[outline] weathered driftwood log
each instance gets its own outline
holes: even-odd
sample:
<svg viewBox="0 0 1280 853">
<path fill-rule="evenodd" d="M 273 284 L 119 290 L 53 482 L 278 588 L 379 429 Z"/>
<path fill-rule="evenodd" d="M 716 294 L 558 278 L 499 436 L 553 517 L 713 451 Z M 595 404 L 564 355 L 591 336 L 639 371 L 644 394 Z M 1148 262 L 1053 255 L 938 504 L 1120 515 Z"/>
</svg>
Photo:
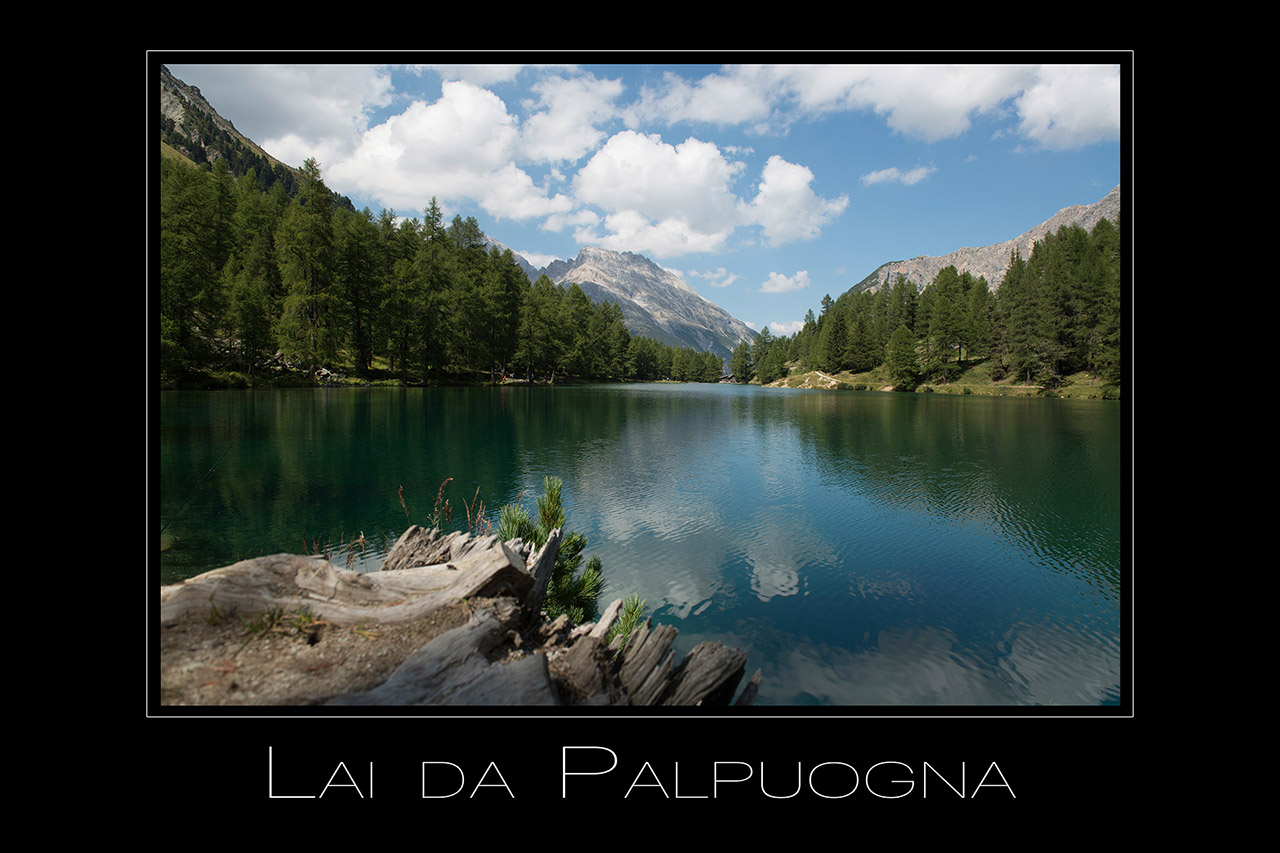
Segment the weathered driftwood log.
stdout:
<svg viewBox="0 0 1280 853">
<path fill-rule="evenodd" d="M 671 678 L 669 688 L 662 701 L 663 705 L 728 705 L 732 700 L 734 691 L 745 672 L 747 655 L 744 651 L 730 648 L 714 642 L 704 641 L 689 652 Z"/>
<path fill-rule="evenodd" d="M 334 705 L 536 705 L 561 703 L 597 705 L 728 705 L 745 670 L 746 653 L 714 643 L 701 643 L 677 665 L 671 648 L 677 629 L 647 620 L 624 643 L 605 644 L 608 633 L 622 609 L 622 600 L 611 602 L 598 622 L 574 627 L 563 616 L 549 622 L 539 611 L 560 544 L 560 530 L 555 530 L 538 554 L 529 554 L 519 541 L 504 543 L 493 536 L 476 538 L 413 527 L 405 532 L 387 557 L 382 571 L 366 574 L 340 569 L 321 558 L 279 555 L 248 560 L 161 589 L 160 618 L 163 626 L 216 614 L 257 613 L 272 607 L 291 612 L 304 608 L 330 625 L 391 625 L 415 623 L 446 607 L 471 600 L 479 601 L 469 623 L 440 634 L 406 657 L 381 685 L 355 693 L 321 695 Z M 737 703 L 752 704 L 761 678 L 758 671 Z"/>
<path fill-rule="evenodd" d="M 597 622 L 590 627 L 589 636 L 603 640 L 613 626 L 620 614 L 624 604 L 623 599 L 617 599 L 610 604 Z"/>
<path fill-rule="evenodd" d="M 652 627 L 650 619 L 642 626 L 635 630 L 621 651 L 622 662 L 619 671 L 619 678 L 628 691 L 630 703 L 634 705 L 728 705 L 744 673 L 747 656 L 745 652 L 712 642 L 699 643 L 673 670 L 674 653 L 669 648 L 677 633 L 671 626 Z"/>
<path fill-rule="evenodd" d="M 557 657 L 554 663 L 554 676 L 566 694 L 566 700 L 571 704 L 595 705 L 626 704 L 625 692 L 618 689 L 616 679 L 609 677 L 613 667 L 612 654 L 600 638 L 588 634 L 580 638 L 565 652 Z"/>
<path fill-rule="evenodd" d="M 676 628 L 647 621 L 635 630 L 625 644 L 611 649 L 604 645 L 607 627 L 600 631 L 593 629 L 577 640 L 571 648 L 556 660 L 555 676 L 572 694 L 574 703 L 685 706 L 689 705 L 728 706 L 745 671 L 746 653 L 714 642 L 701 642 L 676 667 L 674 653 L 670 647 L 677 634 Z M 748 705 L 754 702 L 761 676 L 758 670 L 738 704 Z M 621 601 L 615 601 L 606 612 L 606 617 L 621 608 Z"/>
<path fill-rule="evenodd" d="M 442 634 L 406 660 L 382 685 L 364 693 L 339 697 L 326 704 L 333 705 L 381 706 L 484 705 L 559 705 L 558 693 L 550 678 L 545 654 L 529 656 L 505 663 L 491 663 L 487 655 L 502 644 L 506 635 L 519 620 L 518 608 L 508 599 L 502 609 L 480 611 L 465 625 Z"/>
<path fill-rule="evenodd" d="M 469 598 L 508 595 L 524 598 L 532 584 L 521 559 L 496 539 L 488 548 L 472 550 L 458 561 L 394 571 L 364 574 L 341 569 L 320 558 L 289 555 L 275 555 L 237 563 L 161 589 L 160 619 L 164 625 L 183 617 L 208 615 L 213 610 L 223 613 L 256 612 L 273 607 L 294 611 L 305 607 L 317 617 L 340 625 L 369 621 L 400 623 L 420 619 L 444 605 Z"/>
<path fill-rule="evenodd" d="M 666 625 L 652 626 L 652 619 L 648 619 L 644 624 L 635 629 L 622 649 L 622 661 L 619 671 L 619 678 L 628 693 L 631 705 L 657 705 L 666 691 L 674 660 L 674 653 L 669 649 L 678 632 L 674 627 Z"/>
<path fill-rule="evenodd" d="M 413 524 L 400 537 L 384 559 L 381 571 L 397 571 L 411 568 L 456 562 L 463 559 L 470 554 L 492 548 L 498 540 L 498 536 L 474 537 L 462 530 L 442 535 L 438 529 L 429 529 Z M 522 557 L 518 562 L 521 570 L 526 568 Z M 512 554 L 519 557 L 518 549 L 511 548 Z"/>
<path fill-rule="evenodd" d="M 533 579 L 533 584 L 526 599 L 526 606 L 533 618 L 540 614 L 545 595 L 558 554 L 562 534 L 560 528 L 555 528 L 550 532 L 544 545 L 530 560 L 529 569 Z"/>
<path fill-rule="evenodd" d="M 753 676 L 743 690 L 735 704 L 738 706 L 748 706 L 753 705 L 758 694 L 760 685 L 762 682 L 762 670 L 757 669 Z"/>
</svg>

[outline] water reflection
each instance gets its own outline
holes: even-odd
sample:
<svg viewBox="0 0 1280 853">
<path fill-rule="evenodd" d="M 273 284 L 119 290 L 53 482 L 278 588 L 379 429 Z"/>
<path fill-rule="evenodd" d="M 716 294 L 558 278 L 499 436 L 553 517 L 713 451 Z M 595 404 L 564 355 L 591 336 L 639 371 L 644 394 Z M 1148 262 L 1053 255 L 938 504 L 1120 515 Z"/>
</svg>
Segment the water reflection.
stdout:
<svg viewBox="0 0 1280 853">
<path fill-rule="evenodd" d="M 493 389 L 382 389 L 165 395 L 161 428 L 162 520 L 176 544 L 162 554 L 162 572 L 170 580 L 263 552 L 299 551 L 303 540 L 340 546 L 362 532 L 372 546 L 353 556 L 354 568 L 374 568 L 407 521 L 425 521 L 443 480 L 457 519 L 478 488 L 490 514 L 519 495 L 531 507 L 546 475 L 561 476 L 570 523 L 604 561 L 609 597 L 639 593 L 657 617 L 680 628 L 679 648 L 709 637 L 746 649 L 766 673 L 760 704 L 1093 704 L 1119 701 L 1120 498 L 1120 417 L 1114 404 L 868 393 L 802 392 L 730 386 L 656 385 Z"/>
</svg>

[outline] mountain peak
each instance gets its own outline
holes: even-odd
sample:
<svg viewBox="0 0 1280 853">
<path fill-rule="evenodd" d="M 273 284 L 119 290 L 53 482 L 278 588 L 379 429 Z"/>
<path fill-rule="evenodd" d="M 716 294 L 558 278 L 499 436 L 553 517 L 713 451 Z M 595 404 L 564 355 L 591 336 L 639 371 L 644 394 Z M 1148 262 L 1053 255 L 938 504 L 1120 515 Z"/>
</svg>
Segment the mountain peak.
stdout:
<svg viewBox="0 0 1280 853">
<path fill-rule="evenodd" d="M 1048 219 L 1013 239 L 987 246 L 961 248 L 942 256 L 923 256 L 884 264 L 852 288 L 853 292 L 868 290 L 874 291 L 885 285 L 892 285 L 900 274 L 920 290 L 929 284 L 940 270 L 954 265 L 959 272 L 968 272 L 975 278 L 984 276 L 992 290 L 997 290 L 1010 262 L 1011 253 L 1016 250 L 1025 258 L 1029 257 L 1034 244 L 1048 234 L 1068 225 L 1077 225 L 1090 231 L 1102 217 L 1117 222 L 1121 209 L 1121 186 L 1117 186 L 1094 204 L 1067 206 Z"/>
<path fill-rule="evenodd" d="M 754 340 L 754 331 L 700 294 L 680 277 L 640 254 L 616 251 L 597 246 L 585 246 L 573 261 L 556 261 L 539 271 L 560 286 L 576 284 L 594 301 L 613 301 L 621 307 L 626 325 L 633 334 L 651 337 L 673 346 L 693 348 L 717 354 L 726 360 L 739 342 Z"/>
</svg>

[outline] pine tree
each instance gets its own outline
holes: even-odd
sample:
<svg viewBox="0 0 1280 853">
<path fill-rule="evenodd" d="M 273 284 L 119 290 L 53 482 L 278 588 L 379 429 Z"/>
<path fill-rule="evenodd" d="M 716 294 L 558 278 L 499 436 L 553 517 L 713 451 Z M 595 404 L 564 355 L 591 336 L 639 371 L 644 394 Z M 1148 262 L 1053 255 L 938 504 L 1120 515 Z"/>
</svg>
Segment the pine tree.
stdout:
<svg viewBox="0 0 1280 853">
<path fill-rule="evenodd" d="M 308 377 L 313 376 L 317 368 L 335 356 L 340 335 L 338 302 L 333 291 L 332 215 L 328 191 L 321 180 L 319 167 L 314 159 L 308 159 L 303 166 L 301 191 L 286 211 L 276 234 L 276 244 L 282 281 L 286 294 L 281 321 L 281 348 L 290 360 L 307 365 Z"/>
<path fill-rule="evenodd" d="M 569 285 L 563 296 L 563 324 L 561 328 L 565 335 L 564 368 L 567 373 L 580 377 L 590 376 L 595 346 L 591 330 L 593 309 L 592 303 L 578 283 L 574 282 Z"/>
<path fill-rule="evenodd" d="M 1100 375 L 1102 362 L 1108 359 L 1104 353 L 1111 288 L 1111 277 L 1104 251 L 1100 250 L 1097 240 L 1077 227 L 1071 234 L 1078 254 L 1075 263 L 1077 267 L 1071 299 L 1074 319 L 1070 332 L 1075 366 L 1088 370 L 1095 378 Z M 1111 227 L 1110 222 L 1103 218 L 1093 232 L 1106 239 L 1098 229 L 1105 222 L 1104 230 Z"/>
<path fill-rule="evenodd" d="M 730 371 L 738 382 L 743 383 L 749 382 L 754 374 L 750 343 L 742 340 L 734 349 L 731 356 L 729 367 Z"/>
<path fill-rule="evenodd" d="M 1034 342 L 1036 358 L 1041 367 L 1040 379 L 1055 386 L 1069 370 L 1072 353 L 1071 332 L 1076 323 L 1075 308 L 1071 298 L 1075 283 L 1076 266 L 1073 262 L 1079 250 L 1076 242 L 1066 229 L 1050 233 L 1034 247 L 1025 275 L 1032 285 L 1033 303 L 1037 333 Z"/>
<path fill-rule="evenodd" d="M 379 301 L 377 273 L 377 244 L 378 236 L 371 212 L 367 208 L 359 213 L 348 213 L 339 209 L 335 224 L 335 289 L 344 309 L 347 341 L 351 348 L 351 355 L 358 373 L 365 375 L 371 366 L 373 357 L 375 308 Z"/>
<path fill-rule="evenodd" d="M 219 272 L 223 269 L 231 255 L 234 243 L 233 222 L 237 205 L 237 194 L 232 176 L 225 158 L 219 158 L 213 166 L 209 215 L 211 229 L 209 234 L 211 263 Z"/>
<path fill-rule="evenodd" d="M 958 356 L 963 341 L 966 309 L 963 298 L 961 278 L 954 266 L 948 266 L 939 271 L 927 290 L 928 298 L 928 327 L 926 359 L 926 369 L 931 373 L 943 371 L 954 354 Z"/>
<path fill-rule="evenodd" d="M 906 389 L 913 389 L 918 379 L 918 366 L 915 335 L 904 325 L 900 325 L 891 335 L 885 354 L 885 363 L 895 387 Z"/>
<path fill-rule="evenodd" d="M 483 332 L 488 338 L 487 350 L 492 383 L 498 374 L 505 376 L 514 356 L 518 339 L 520 311 L 530 283 L 509 249 L 501 252 L 495 247 L 490 251 L 484 279 L 485 287 L 482 301 L 486 315 Z"/>
<path fill-rule="evenodd" d="M 525 303 L 521 311 L 519 325 L 519 339 L 514 360 L 526 371 L 526 379 L 530 381 L 537 375 L 545 375 L 554 383 L 555 372 L 560 362 L 564 345 L 561 328 L 560 289 L 544 274 L 537 279 L 525 294 Z"/>
<path fill-rule="evenodd" d="M 562 480 L 548 475 L 544 480 L 544 495 L 537 499 L 537 517 L 531 517 L 525 508 L 518 504 L 507 504 L 500 510 L 498 536 L 503 542 L 518 537 L 539 549 L 544 546 L 551 532 L 557 528 L 561 529 L 561 542 L 541 610 L 550 618 L 566 614 L 574 624 L 580 625 L 598 618 L 598 602 L 605 586 L 600 558 L 593 556 L 583 568 L 583 555 L 588 539 L 581 534 L 567 529 L 567 519 L 561 498 Z"/>
<path fill-rule="evenodd" d="M 769 384 L 776 381 L 786 375 L 786 368 L 783 362 L 783 347 L 776 341 L 766 353 L 763 360 L 756 365 L 756 375 L 761 384 Z"/>
<path fill-rule="evenodd" d="M 994 305 L 994 298 L 984 277 L 979 277 L 969 291 L 966 322 L 968 343 L 971 358 L 976 353 L 988 353 L 990 349 L 992 332 L 991 328 Z"/>
<path fill-rule="evenodd" d="M 394 369 L 398 367 L 402 384 L 408 384 L 410 364 L 414 361 L 419 323 L 418 312 L 421 302 L 417 272 L 412 260 L 402 258 L 396 260 L 390 277 L 382 291 L 380 306 L 380 316 L 384 318 L 382 326 L 387 353 Z"/>
<path fill-rule="evenodd" d="M 904 324 L 919 337 L 921 331 L 917 327 L 919 293 L 916 285 L 900 274 L 894 284 L 892 301 L 896 318 L 893 328 L 899 323 Z"/>
<path fill-rule="evenodd" d="M 414 257 L 415 285 L 414 292 L 418 359 L 424 382 L 433 373 L 438 375 L 447 369 L 456 349 L 453 345 L 454 313 L 456 306 L 455 290 L 451 274 L 453 270 L 452 244 L 443 224 L 442 216 L 434 196 L 424 213 L 419 247 Z"/>
<path fill-rule="evenodd" d="M 889 325 L 889 288 L 882 287 L 873 295 L 868 295 L 867 300 L 869 307 L 869 326 L 871 350 L 874 354 L 872 367 L 881 362 L 889 336 L 893 330 Z"/>
<path fill-rule="evenodd" d="M 620 381 L 630 379 L 636 375 L 636 366 L 632 354 L 632 335 L 621 315 L 621 309 L 619 308 L 618 315 L 610 325 L 610 335 L 613 341 L 613 368 L 612 377 Z"/>
<path fill-rule="evenodd" d="M 803 327 L 796 335 L 796 357 L 801 363 L 805 369 L 811 369 L 814 365 L 812 360 L 818 332 L 818 325 L 811 308 L 806 313 Z"/>
<path fill-rule="evenodd" d="M 378 305 L 376 316 L 376 338 L 379 342 L 378 350 L 387 356 L 393 369 L 399 371 L 401 382 L 408 384 L 410 364 L 417 358 L 417 333 L 422 321 L 418 315 L 422 302 L 415 261 L 422 242 L 421 223 L 416 219 L 405 219 L 397 225 L 390 210 L 383 210 L 377 220 L 380 239 Z"/>
<path fill-rule="evenodd" d="M 226 303 L 221 259 L 216 250 L 219 240 L 213 201 L 214 189 L 207 173 L 164 158 L 161 162 L 159 265 L 162 373 L 172 377 L 207 365 L 219 331 L 223 324 Z"/>
<path fill-rule="evenodd" d="M 845 310 L 848 303 L 844 300 L 838 300 L 830 305 L 824 313 L 822 327 L 819 335 L 817 361 L 819 369 L 833 374 L 845 370 L 849 335 L 848 323 Z"/>
<path fill-rule="evenodd" d="M 870 370 L 879 363 L 879 357 L 868 326 L 866 312 L 857 312 L 850 327 L 846 358 L 847 369 L 854 373 L 858 373 Z"/>
<path fill-rule="evenodd" d="M 274 320 L 278 316 L 282 297 L 279 271 L 275 251 L 274 236 L 285 201 L 276 193 L 264 194 L 251 172 L 236 184 L 236 201 L 231 223 L 231 252 L 223 269 L 224 285 L 230 299 L 226 325 L 233 342 L 233 350 L 241 367 L 251 375 L 275 347 Z"/>
<path fill-rule="evenodd" d="M 761 384 L 770 384 L 785 375 L 786 369 L 783 360 L 784 349 L 774 337 L 767 324 L 757 335 L 751 350 L 751 354 L 755 375 Z"/>
<path fill-rule="evenodd" d="M 1043 300 L 1038 278 L 1033 275 L 1027 263 L 1016 252 L 999 289 L 997 300 L 997 314 L 1003 330 L 1004 358 L 1010 372 L 1028 384 L 1035 382 L 1048 369 L 1046 337 L 1047 333 L 1044 321 Z"/>
<path fill-rule="evenodd" d="M 1095 361 L 1097 373 L 1111 383 L 1119 385 L 1122 377 L 1121 363 L 1122 341 L 1121 298 L 1121 235 L 1118 225 L 1114 225 L 1108 220 L 1102 219 L 1090 234 L 1093 245 L 1098 255 L 1104 284 L 1098 309 L 1097 342 Z"/>
</svg>

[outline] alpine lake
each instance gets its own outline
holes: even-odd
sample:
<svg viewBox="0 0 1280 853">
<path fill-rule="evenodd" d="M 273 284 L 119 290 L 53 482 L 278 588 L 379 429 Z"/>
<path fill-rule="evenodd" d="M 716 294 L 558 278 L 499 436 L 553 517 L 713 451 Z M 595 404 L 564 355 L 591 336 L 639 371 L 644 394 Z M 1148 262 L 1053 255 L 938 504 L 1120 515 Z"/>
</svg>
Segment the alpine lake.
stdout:
<svg viewBox="0 0 1280 853">
<path fill-rule="evenodd" d="M 283 552 L 328 554 L 336 566 L 372 572 L 409 523 L 425 524 L 449 501 L 452 529 L 465 528 L 469 503 L 495 527 L 502 504 L 520 501 L 533 513 L 546 476 L 561 477 L 569 528 L 588 537 L 587 554 L 601 557 L 607 586 L 599 605 L 635 593 L 647 602 L 646 615 L 677 628 L 676 659 L 705 639 L 747 650 L 747 677 L 764 671 L 757 706 L 1114 706 L 1122 704 L 1122 588 L 1125 460 L 1121 405 L 1110 401 L 775 389 L 753 386 L 664 383 L 539 387 L 305 389 L 160 393 L 158 405 L 158 487 L 153 494 L 161 541 L 159 580 L 167 584 L 254 556 Z"/>
</svg>

